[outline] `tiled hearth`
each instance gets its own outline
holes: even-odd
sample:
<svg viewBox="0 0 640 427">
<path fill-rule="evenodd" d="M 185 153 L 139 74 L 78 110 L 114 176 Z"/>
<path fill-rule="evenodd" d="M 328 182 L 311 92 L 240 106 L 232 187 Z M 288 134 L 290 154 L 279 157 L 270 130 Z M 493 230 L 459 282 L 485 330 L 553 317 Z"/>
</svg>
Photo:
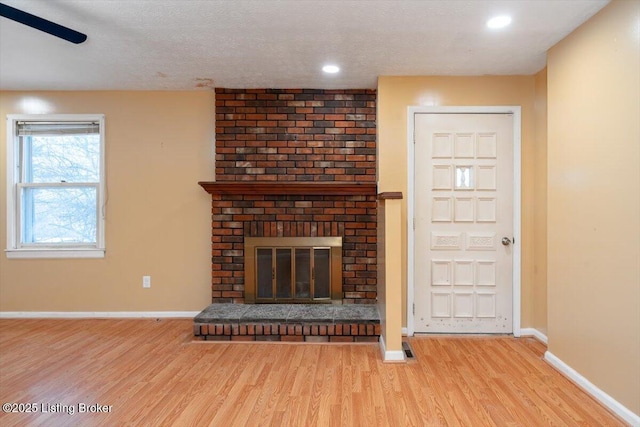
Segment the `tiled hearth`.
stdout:
<svg viewBox="0 0 640 427">
<path fill-rule="evenodd" d="M 373 305 L 324 305 L 302 304 L 212 304 L 200 313 L 194 320 L 194 335 L 199 339 L 211 341 L 282 341 L 305 342 L 377 342 L 380 334 L 380 321 L 377 306 Z"/>
</svg>

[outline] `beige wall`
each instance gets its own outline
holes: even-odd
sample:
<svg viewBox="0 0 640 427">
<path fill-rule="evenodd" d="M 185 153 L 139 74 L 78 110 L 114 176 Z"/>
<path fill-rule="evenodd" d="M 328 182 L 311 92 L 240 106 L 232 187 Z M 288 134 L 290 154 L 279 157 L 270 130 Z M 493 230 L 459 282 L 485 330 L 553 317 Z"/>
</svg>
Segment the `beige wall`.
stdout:
<svg viewBox="0 0 640 427">
<path fill-rule="evenodd" d="M 378 133 L 379 191 L 402 191 L 405 196 L 402 205 L 403 224 L 402 235 L 402 254 L 397 254 L 402 260 L 402 325 L 406 325 L 407 260 L 406 253 L 407 236 L 406 217 L 407 167 L 407 106 L 476 106 L 517 105 L 522 107 L 522 270 L 521 278 L 522 288 L 522 327 L 533 327 L 537 311 L 547 308 L 534 305 L 534 236 L 536 159 L 538 159 L 535 129 L 535 94 L 536 84 L 534 76 L 441 77 L 394 77 L 384 76 L 378 78 Z"/>
<path fill-rule="evenodd" d="M 531 321 L 530 325 L 544 334 L 547 335 L 547 72 L 546 68 L 535 75 L 535 98 L 534 102 L 535 116 L 534 180 L 533 225 L 534 232 L 533 237 L 534 252 L 533 265 L 533 285 L 528 287 L 529 295 L 523 295 L 523 299 L 531 302 L 527 306 L 533 310 L 529 317 Z"/>
<path fill-rule="evenodd" d="M 548 325 L 549 351 L 635 413 L 640 414 L 640 29 L 640 1 L 614 1 L 548 52 Z"/>
<path fill-rule="evenodd" d="M 0 254 L 0 311 L 194 311 L 203 309 L 210 301 L 210 197 L 196 182 L 213 179 L 214 94 L 209 92 L 111 92 L 1 92 L 0 98 L 0 164 L 6 165 L 6 113 L 104 113 L 106 125 L 106 165 L 108 200 L 106 211 L 106 255 L 104 259 L 62 260 L 8 260 L 4 254 Z M 0 176 L 0 242 L 6 247 L 6 177 L 4 171 Z M 143 290 L 141 283 L 143 274 L 152 276 L 152 288 Z"/>
<path fill-rule="evenodd" d="M 402 242 L 400 230 L 402 222 L 402 200 L 398 199 L 379 200 L 378 205 L 378 303 L 381 323 L 381 337 L 384 341 L 386 353 L 385 360 L 392 360 L 394 356 L 387 358 L 388 352 L 394 352 L 402 354 L 402 336 L 401 331 L 402 325 L 401 310 L 401 282 L 396 278 L 402 274 L 402 263 L 400 257 L 388 256 L 388 254 L 400 253 Z"/>
</svg>

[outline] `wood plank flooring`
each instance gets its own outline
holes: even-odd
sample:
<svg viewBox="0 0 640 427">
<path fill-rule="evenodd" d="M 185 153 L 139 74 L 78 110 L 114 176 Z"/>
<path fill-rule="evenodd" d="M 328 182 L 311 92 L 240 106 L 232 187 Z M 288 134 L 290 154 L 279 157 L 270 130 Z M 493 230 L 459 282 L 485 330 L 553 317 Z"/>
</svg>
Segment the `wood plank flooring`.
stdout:
<svg viewBox="0 0 640 427">
<path fill-rule="evenodd" d="M 0 320 L 0 403 L 34 403 L 38 413 L 0 413 L 0 426 L 11 426 L 394 426 L 622 426 L 622 422 L 542 360 L 544 345 L 531 338 L 430 336 L 414 338 L 411 342 L 417 361 L 404 364 L 381 363 L 378 344 L 199 343 L 192 341 L 192 320 L 6 320 Z M 109 405 L 110 413 L 80 413 L 81 405 Z"/>
</svg>

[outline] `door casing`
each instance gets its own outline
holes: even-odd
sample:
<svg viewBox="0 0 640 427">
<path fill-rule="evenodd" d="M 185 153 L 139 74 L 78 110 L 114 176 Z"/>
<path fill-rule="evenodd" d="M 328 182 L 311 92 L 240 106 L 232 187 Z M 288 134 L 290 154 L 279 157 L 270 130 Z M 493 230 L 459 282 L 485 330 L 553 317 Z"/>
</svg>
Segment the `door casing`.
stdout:
<svg viewBox="0 0 640 427">
<path fill-rule="evenodd" d="M 415 235 L 413 226 L 415 215 L 415 202 L 414 197 L 415 185 L 415 146 L 414 142 L 415 128 L 415 114 L 509 114 L 513 114 L 513 177 L 514 181 L 513 194 L 513 236 L 515 241 L 513 245 L 512 308 L 513 335 L 519 338 L 521 326 L 521 188 L 521 106 L 458 106 L 436 107 L 409 106 L 407 114 L 407 233 L 407 330 L 402 332 L 412 337 L 415 331 L 414 316 L 413 312 L 415 287 L 414 276 L 415 261 L 414 257 L 415 243 Z"/>
</svg>

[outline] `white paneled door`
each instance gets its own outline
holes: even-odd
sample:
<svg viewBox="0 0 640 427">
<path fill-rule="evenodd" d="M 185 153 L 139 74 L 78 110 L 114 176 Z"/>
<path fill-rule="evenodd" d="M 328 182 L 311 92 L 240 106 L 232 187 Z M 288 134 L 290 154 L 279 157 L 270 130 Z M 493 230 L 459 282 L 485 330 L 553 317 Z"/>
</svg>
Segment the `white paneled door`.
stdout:
<svg viewBox="0 0 640 427">
<path fill-rule="evenodd" d="M 504 114 L 418 113 L 415 116 L 415 199 L 414 224 L 415 253 L 414 318 L 415 332 L 454 333 L 512 333 L 513 204 L 513 115 Z"/>
</svg>

